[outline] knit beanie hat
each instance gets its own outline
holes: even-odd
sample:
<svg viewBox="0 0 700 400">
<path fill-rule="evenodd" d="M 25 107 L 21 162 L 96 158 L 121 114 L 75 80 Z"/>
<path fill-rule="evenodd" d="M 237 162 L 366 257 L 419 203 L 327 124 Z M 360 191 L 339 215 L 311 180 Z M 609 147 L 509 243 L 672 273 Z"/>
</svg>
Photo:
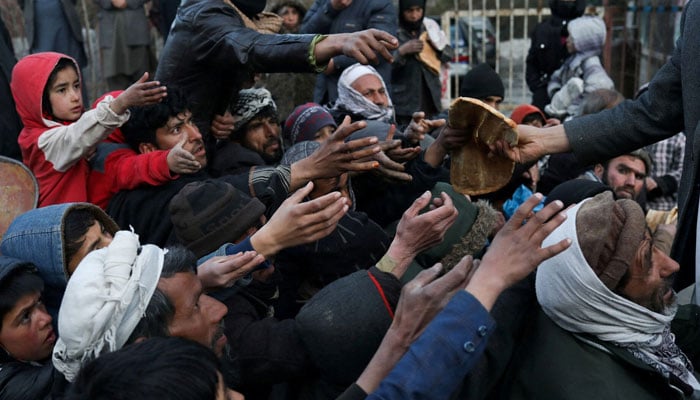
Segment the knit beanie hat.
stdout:
<svg viewBox="0 0 700 400">
<path fill-rule="evenodd" d="M 332 116 L 327 109 L 316 103 L 309 102 L 295 108 L 286 120 L 283 129 L 283 137 L 288 140 L 293 144 L 303 141 L 313 141 L 316 132 L 329 125 L 337 129 L 337 125 Z"/>
<path fill-rule="evenodd" d="M 225 243 L 234 241 L 241 237 L 248 229 L 256 224 L 265 211 L 265 206 L 256 198 L 251 198 L 230 184 L 219 180 L 213 179 L 186 184 L 172 199 L 170 203 L 170 214 L 176 238 L 199 258 L 212 252 Z"/>
<path fill-rule="evenodd" d="M 545 206 L 555 200 L 559 200 L 563 203 L 563 207 L 565 208 L 606 191 L 613 193 L 612 188 L 600 182 L 582 178 L 577 178 L 568 180 L 556 186 L 551 190 L 544 203 Z"/>
<path fill-rule="evenodd" d="M 401 282 L 389 273 L 385 273 L 373 267 L 369 270 L 358 271 L 332 282 L 317 293 L 306 303 L 294 319 L 302 342 L 308 351 L 310 357 L 323 379 L 336 385 L 347 386 L 358 378 L 375 353 L 392 322 L 393 314 L 401 289 Z"/>
<path fill-rule="evenodd" d="M 485 99 L 490 96 L 498 96 L 503 98 L 505 93 L 505 89 L 502 81 L 500 77 L 492 67 L 486 63 L 482 63 L 471 69 L 464 77 L 460 89 L 460 97 L 469 97 L 481 100 Z"/>
<path fill-rule="evenodd" d="M 422 8 L 425 9 L 425 5 L 426 1 L 424 0 L 399 0 L 399 12 L 402 12 L 412 7 L 417 6 Z"/>
<path fill-rule="evenodd" d="M 267 89 L 261 88 L 253 88 L 240 90 L 236 104 L 230 109 L 234 119 L 234 133 L 238 132 L 250 121 L 263 112 L 276 114 L 277 108 L 271 94 Z"/>
<path fill-rule="evenodd" d="M 627 199 L 614 200 L 611 191 L 606 191 L 597 195 L 583 204 L 576 215 L 576 230 L 580 247 L 587 262 L 604 285 L 611 290 L 617 288 L 622 278 L 635 258 L 636 253 L 644 237 L 646 226 L 644 213 L 639 205 L 635 201 Z"/>
<path fill-rule="evenodd" d="M 546 118 L 542 111 L 537 107 L 529 104 L 522 104 L 514 109 L 511 114 L 510 118 L 518 124 L 522 124 L 524 119 L 529 115 L 535 113 L 542 117 L 542 121 L 546 121 Z"/>
<path fill-rule="evenodd" d="M 163 266 L 165 251 L 153 245 L 140 246 L 138 235 L 128 231 L 118 231 L 108 247 L 91 252 L 83 259 L 68 283 L 59 312 L 58 324 L 60 333 L 54 348 L 52 361 L 55 368 L 62 373 L 69 382 L 73 381 L 84 363 L 96 358 L 102 353 L 115 351 L 123 347 L 140 320 L 157 286 Z"/>
</svg>

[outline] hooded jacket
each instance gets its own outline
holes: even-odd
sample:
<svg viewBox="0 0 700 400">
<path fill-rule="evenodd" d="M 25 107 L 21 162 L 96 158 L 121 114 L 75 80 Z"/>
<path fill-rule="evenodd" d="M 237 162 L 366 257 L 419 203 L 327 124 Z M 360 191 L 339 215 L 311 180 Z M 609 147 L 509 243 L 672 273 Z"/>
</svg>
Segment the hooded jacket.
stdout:
<svg viewBox="0 0 700 400">
<path fill-rule="evenodd" d="M 19 61 L 13 69 L 11 87 L 17 110 L 24 125 L 18 139 L 23 161 L 34 174 L 39 184 L 39 206 L 78 201 L 87 201 L 86 185 L 89 167 L 85 157 L 98 142 L 105 138 L 116 128 L 128 120 L 129 114 L 116 115 L 109 107 L 111 97 L 100 103 L 96 109 L 85 112 L 77 121 L 67 124 L 52 120 L 47 111 L 42 109 L 43 92 L 51 74 L 60 59 L 67 58 L 74 62 L 77 72 L 79 68 L 73 59 L 60 53 L 45 52 L 30 55 Z"/>
<path fill-rule="evenodd" d="M 17 258 L 30 262 L 36 266 L 45 286 L 43 297 L 47 310 L 54 320 L 54 329 L 57 321 L 58 312 L 69 276 L 66 268 L 67 264 L 65 253 L 66 246 L 63 228 L 66 215 L 72 210 L 83 209 L 91 211 L 97 221 L 101 222 L 105 229 L 113 234 L 118 230 L 117 226 L 100 208 L 88 203 L 67 203 L 32 210 L 17 217 L 8 228 L 0 244 L 0 251 L 3 255 Z"/>
<path fill-rule="evenodd" d="M 48 399 L 52 388 L 54 371 L 50 362 L 42 365 L 17 361 L 4 351 L 0 351 L 0 398 L 4 400 L 27 400 Z M 32 267 L 30 263 L 10 257 L 0 257 L 0 283 L 12 272 L 20 268 Z"/>
<path fill-rule="evenodd" d="M 567 34 L 566 28 L 569 21 L 582 15 L 585 9 L 586 0 L 577 0 L 570 2 L 559 0 L 550 0 L 549 4 L 552 16 L 538 24 L 531 33 L 531 45 L 526 60 L 526 81 L 529 88 L 533 93 L 533 99 L 532 104 L 542 109 L 550 100 L 546 90 L 548 82 L 553 72 L 557 70 L 568 56 L 564 40 Z"/>
</svg>

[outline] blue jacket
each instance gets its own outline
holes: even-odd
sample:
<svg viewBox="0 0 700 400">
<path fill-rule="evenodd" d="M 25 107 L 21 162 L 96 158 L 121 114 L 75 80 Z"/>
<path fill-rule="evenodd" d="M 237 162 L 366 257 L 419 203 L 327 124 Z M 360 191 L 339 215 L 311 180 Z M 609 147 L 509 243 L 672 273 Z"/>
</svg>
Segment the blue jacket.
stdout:
<svg viewBox="0 0 700 400">
<path fill-rule="evenodd" d="M 378 29 L 389 33 L 395 36 L 398 28 L 398 16 L 396 8 L 390 0 L 355 0 L 345 9 L 337 11 L 332 8 L 329 0 L 316 0 L 304 17 L 300 31 L 302 33 L 330 34 L 355 32 L 372 28 Z M 337 97 L 337 83 L 341 73 L 344 69 L 357 62 L 354 58 L 340 55 L 333 58 L 335 71 L 332 75 L 318 74 L 314 96 L 314 102 L 321 104 L 335 101 Z M 382 58 L 380 64 L 374 66 L 382 77 L 390 94 L 391 74 L 391 65 Z"/>
<path fill-rule="evenodd" d="M 58 312 L 69 275 L 67 271 L 67 261 L 65 257 L 65 249 L 66 245 L 62 231 L 65 217 L 71 210 L 86 209 L 91 211 L 97 220 L 101 222 L 107 231 L 113 234 L 119 227 L 98 207 L 88 203 L 65 203 L 31 210 L 17 217 L 12 223 L 2 238 L 0 245 L 0 252 L 4 255 L 30 262 L 36 266 L 41 277 L 45 281 L 44 302 L 50 315 L 57 321 Z"/>
</svg>

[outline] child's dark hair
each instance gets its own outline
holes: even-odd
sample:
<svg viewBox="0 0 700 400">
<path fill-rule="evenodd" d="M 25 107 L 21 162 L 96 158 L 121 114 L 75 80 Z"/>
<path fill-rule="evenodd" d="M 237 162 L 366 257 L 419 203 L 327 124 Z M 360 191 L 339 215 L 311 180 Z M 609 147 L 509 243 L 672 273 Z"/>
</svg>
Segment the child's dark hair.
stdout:
<svg viewBox="0 0 700 400">
<path fill-rule="evenodd" d="M 86 209 L 73 209 L 68 212 L 64 219 L 64 225 L 63 232 L 65 245 L 64 252 L 65 262 L 67 266 L 69 260 L 73 257 L 84 243 L 84 239 L 81 240 L 88 230 L 94 223 L 96 219 L 93 213 Z"/>
<path fill-rule="evenodd" d="M 544 126 L 546 122 L 540 113 L 534 112 L 533 113 L 526 115 L 523 119 L 521 123 L 522 124 L 529 124 L 534 121 L 539 120 L 543 126 Z"/>
<path fill-rule="evenodd" d="M 10 272 L 0 283 L 0 330 L 2 330 L 2 322 L 6 314 L 13 309 L 20 299 L 28 294 L 41 293 L 44 288 L 44 282 L 38 274 L 35 267 L 28 263 Z"/>
<path fill-rule="evenodd" d="M 69 67 L 73 68 L 79 77 L 79 72 L 74 61 L 68 58 L 60 58 L 50 75 L 44 88 L 42 96 L 42 112 L 53 116 L 53 112 L 50 101 L 49 97 L 49 93 L 50 89 L 54 84 L 57 78 L 58 73 L 63 70 Z"/>
<path fill-rule="evenodd" d="M 129 120 L 120 128 L 126 141 L 134 151 L 139 152 L 139 145 L 142 143 L 148 143 L 156 145 L 156 130 L 165 126 L 170 118 L 189 110 L 189 105 L 181 89 L 168 87 L 167 92 L 167 96 L 159 103 L 153 105 L 142 107 L 133 107 L 129 109 L 131 114 Z"/>
</svg>

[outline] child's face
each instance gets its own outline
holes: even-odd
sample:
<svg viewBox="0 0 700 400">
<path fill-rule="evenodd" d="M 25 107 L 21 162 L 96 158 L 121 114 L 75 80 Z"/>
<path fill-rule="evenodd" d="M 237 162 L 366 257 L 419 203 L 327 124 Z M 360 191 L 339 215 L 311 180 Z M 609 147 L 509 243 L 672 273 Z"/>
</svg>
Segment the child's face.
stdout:
<svg viewBox="0 0 700 400">
<path fill-rule="evenodd" d="M 73 122 L 79 119 L 83 111 L 81 84 L 77 73 L 75 69 L 71 67 L 67 67 L 58 72 L 55 80 L 51 85 L 49 89 L 49 101 L 51 105 L 53 117 L 65 121 Z"/>
<path fill-rule="evenodd" d="M 46 312 L 46 308 L 40 300 L 40 293 L 29 293 L 21 298 L 9 312 L 4 316 L 0 333 L 0 345 L 14 358 L 21 361 L 40 361 L 48 358 L 51 354 L 56 340 L 56 336 L 51 325 L 52 317 Z"/>
</svg>

